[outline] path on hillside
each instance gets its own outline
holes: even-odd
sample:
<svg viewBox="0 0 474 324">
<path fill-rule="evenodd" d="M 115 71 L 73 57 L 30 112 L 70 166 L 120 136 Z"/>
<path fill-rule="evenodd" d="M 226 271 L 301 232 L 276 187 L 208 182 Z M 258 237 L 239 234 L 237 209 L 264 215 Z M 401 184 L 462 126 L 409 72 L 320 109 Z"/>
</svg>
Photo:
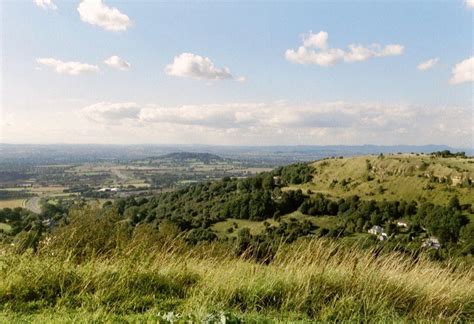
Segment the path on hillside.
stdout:
<svg viewBox="0 0 474 324">
<path fill-rule="evenodd" d="M 29 198 L 26 202 L 26 204 L 25 208 L 35 213 L 41 213 L 40 198 L 41 197 L 31 197 L 33 198 Z"/>
</svg>

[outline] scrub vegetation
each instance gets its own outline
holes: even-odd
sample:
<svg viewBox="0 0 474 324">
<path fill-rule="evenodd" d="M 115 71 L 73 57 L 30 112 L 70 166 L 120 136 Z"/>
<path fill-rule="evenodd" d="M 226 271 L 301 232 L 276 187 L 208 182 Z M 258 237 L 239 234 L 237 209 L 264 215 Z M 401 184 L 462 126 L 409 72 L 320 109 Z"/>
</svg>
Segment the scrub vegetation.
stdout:
<svg viewBox="0 0 474 324">
<path fill-rule="evenodd" d="M 473 270 L 474 234 L 472 200 L 473 158 L 437 153 L 430 155 L 398 155 L 327 159 L 308 164 L 302 163 L 286 166 L 245 179 L 226 177 L 220 180 L 193 184 L 179 190 L 149 196 L 125 197 L 94 204 L 82 201 L 64 204 L 59 200 L 43 203 L 39 214 L 20 208 L 0 210 L 0 277 L 0 320 L 7 322 L 108 322 L 112 321 L 191 322 L 227 322 L 402 321 L 472 322 L 474 318 L 474 274 Z M 406 180 L 412 185 L 400 190 Z"/>
</svg>

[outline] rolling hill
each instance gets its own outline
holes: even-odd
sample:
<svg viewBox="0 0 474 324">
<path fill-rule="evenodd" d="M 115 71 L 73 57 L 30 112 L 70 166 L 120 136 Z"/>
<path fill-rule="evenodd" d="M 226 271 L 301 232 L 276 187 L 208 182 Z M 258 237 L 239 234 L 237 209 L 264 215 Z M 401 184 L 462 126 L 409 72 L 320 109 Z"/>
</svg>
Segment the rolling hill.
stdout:
<svg viewBox="0 0 474 324">
<path fill-rule="evenodd" d="M 194 160 L 199 161 L 204 163 L 208 163 L 211 161 L 221 161 L 225 160 L 221 157 L 217 155 L 209 153 L 184 152 L 175 152 L 167 154 L 157 157 L 160 159 L 168 159 L 178 161 L 183 161 Z"/>
<path fill-rule="evenodd" d="M 448 157 L 420 154 L 389 154 L 391 155 L 367 156 L 325 159 L 310 164 L 314 168 L 312 182 L 299 185 L 289 185 L 289 189 L 301 189 L 305 192 L 326 194 L 334 198 L 340 198 L 358 195 L 363 199 L 386 200 L 414 200 L 420 202 L 430 202 L 443 205 L 447 204 L 450 198 L 457 195 L 462 204 L 474 204 L 474 195 L 471 186 L 474 179 L 474 158 Z"/>
</svg>

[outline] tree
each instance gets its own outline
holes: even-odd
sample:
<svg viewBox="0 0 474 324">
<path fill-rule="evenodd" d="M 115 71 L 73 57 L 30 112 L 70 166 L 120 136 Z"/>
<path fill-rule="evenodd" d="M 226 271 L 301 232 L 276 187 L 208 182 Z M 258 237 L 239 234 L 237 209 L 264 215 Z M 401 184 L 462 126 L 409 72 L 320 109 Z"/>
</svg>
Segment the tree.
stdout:
<svg viewBox="0 0 474 324">
<path fill-rule="evenodd" d="M 274 186 L 275 186 L 274 181 L 272 174 L 266 174 L 263 179 L 262 184 L 262 186 L 264 190 L 273 190 Z"/>
<path fill-rule="evenodd" d="M 448 208 L 458 211 L 461 211 L 461 205 L 458 197 L 457 196 L 453 196 L 450 200 L 448 204 Z"/>
</svg>

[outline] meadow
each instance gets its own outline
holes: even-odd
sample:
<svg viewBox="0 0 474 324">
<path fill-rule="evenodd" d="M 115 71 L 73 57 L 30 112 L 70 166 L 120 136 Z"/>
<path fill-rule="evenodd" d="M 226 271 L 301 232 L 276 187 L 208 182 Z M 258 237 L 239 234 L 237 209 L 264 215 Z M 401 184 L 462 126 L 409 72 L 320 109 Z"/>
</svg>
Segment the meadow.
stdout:
<svg viewBox="0 0 474 324">
<path fill-rule="evenodd" d="M 474 273 L 472 267 L 458 263 L 435 263 L 421 256 L 415 259 L 395 252 L 381 253 L 375 248 L 363 249 L 330 239 L 302 238 L 291 244 L 281 243 L 272 262 L 255 262 L 244 254 L 237 256 L 231 245 L 223 241 L 189 246 L 180 234 L 174 235 L 167 229 L 157 230 L 149 226 L 139 226 L 131 236 L 123 226 L 111 226 L 113 219 L 106 217 L 97 221 L 90 210 L 80 212 L 70 225 L 53 232 L 42 240 L 36 253 L 26 250 L 19 253 L 18 246 L 3 246 L 0 258 L 0 320 L 7 322 L 70 322 L 149 321 L 167 323 L 172 319 L 218 322 L 223 316 L 231 322 L 256 322 L 365 321 L 369 322 L 406 321 L 471 322 L 474 318 Z"/>
</svg>

